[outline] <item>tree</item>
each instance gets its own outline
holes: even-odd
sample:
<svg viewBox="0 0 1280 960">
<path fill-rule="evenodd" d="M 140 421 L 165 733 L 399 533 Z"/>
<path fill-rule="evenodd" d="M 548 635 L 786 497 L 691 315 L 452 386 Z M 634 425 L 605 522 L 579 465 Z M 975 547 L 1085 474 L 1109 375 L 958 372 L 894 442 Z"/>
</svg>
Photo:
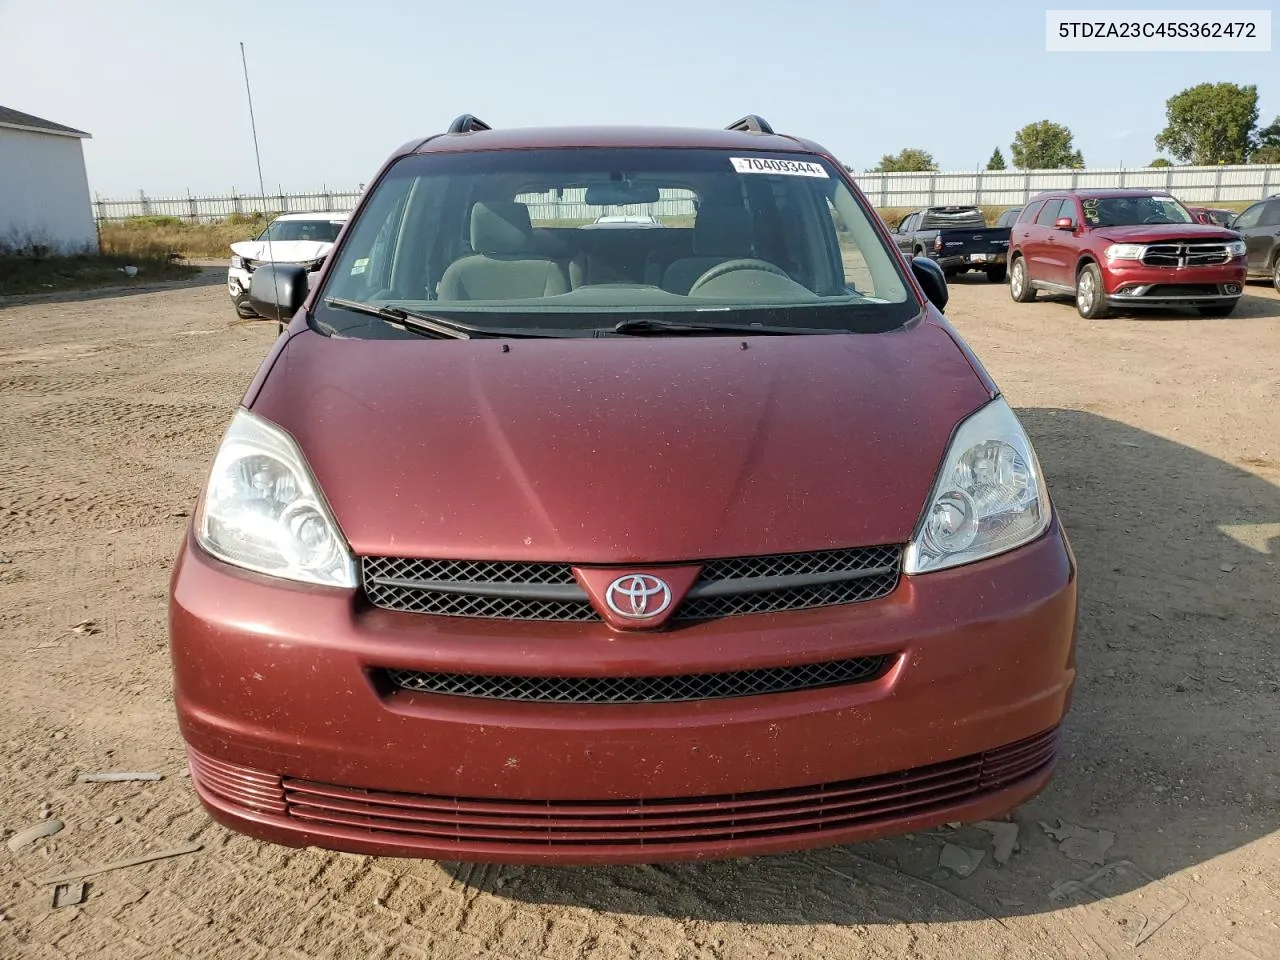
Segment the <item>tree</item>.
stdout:
<svg viewBox="0 0 1280 960">
<path fill-rule="evenodd" d="M 1276 146 L 1280 147 L 1280 115 L 1269 125 L 1261 129 L 1257 133 L 1257 143 L 1259 148 Z"/>
<path fill-rule="evenodd" d="M 1156 146 L 1182 161 L 1197 165 L 1241 164 L 1246 162 L 1257 143 L 1258 97 L 1256 85 L 1242 86 L 1226 82 L 1216 84 L 1204 83 L 1186 89 L 1170 98 L 1166 103 L 1167 125 L 1155 139 Z"/>
<path fill-rule="evenodd" d="M 1156 168 L 1161 168 L 1174 166 L 1169 159 L 1162 157 L 1158 157 L 1150 162 L 1149 167 Z"/>
<path fill-rule="evenodd" d="M 1045 119 L 1025 126 L 1017 132 L 1011 145 L 1011 153 L 1015 167 L 1022 169 L 1052 169 L 1068 167 L 1083 167 L 1084 163 L 1081 153 L 1073 147 L 1073 137 L 1069 128 Z"/>
<path fill-rule="evenodd" d="M 998 146 L 994 151 L 985 168 L 990 171 L 998 171 L 1007 169 L 1005 160 Z"/>
<path fill-rule="evenodd" d="M 1250 158 L 1250 163 L 1265 164 L 1280 164 L 1280 115 L 1272 123 L 1257 132 L 1257 146 Z"/>
<path fill-rule="evenodd" d="M 895 155 L 886 154 L 882 157 L 880 162 L 873 172 L 910 172 L 933 171 L 939 169 L 931 154 L 920 148 L 905 148 Z"/>
</svg>

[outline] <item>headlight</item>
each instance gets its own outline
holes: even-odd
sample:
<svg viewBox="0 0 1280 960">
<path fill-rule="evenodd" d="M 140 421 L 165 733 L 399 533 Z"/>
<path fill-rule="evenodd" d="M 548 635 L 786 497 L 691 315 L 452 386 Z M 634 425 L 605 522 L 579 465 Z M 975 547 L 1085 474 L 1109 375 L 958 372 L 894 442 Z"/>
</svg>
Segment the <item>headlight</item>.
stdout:
<svg viewBox="0 0 1280 960">
<path fill-rule="evenodd" d="M 957 566 L 1003 553 L 1039 537 L 1049 527 L 1050 507 L 1042 471 L 1025 431 L 1003 398 L 998 397 L 965 421 L 956 432 L 944 460 L 919 529 L 905 552 L 904 573 L 919 574 Z"/>
<path fill-rule="evenodd" d="M 230 259 L 230 267 L 237 269 L 242 269 L 244 266 L 244 259 L 238 255 L 233 255 Z"/>
<path fill-rule="evenodd" d="M 1227 246 L 1228 254 L 1233 258 L 1245 256 L 1247 249 L 1245 241 L 1241 240 L 1230 242 Z"/>
<path fill-rule="evenodd" d="M 1104 252 L 1105 255 L 1108 260 L 1137 260 L 1141 258 L 1145 246 L 1141 244 L 1114 244 L 1107 247 Z"/>
<path fill-rule="evenodd" d="M 195 527 L 197 543 L 208 553 L 228 563 L 275 577 L 353 589 L 356 584 L 354 560 L 296 444 L 286 433 L 244 409 L 238 410 L 218 450 Z"/>
</svg>

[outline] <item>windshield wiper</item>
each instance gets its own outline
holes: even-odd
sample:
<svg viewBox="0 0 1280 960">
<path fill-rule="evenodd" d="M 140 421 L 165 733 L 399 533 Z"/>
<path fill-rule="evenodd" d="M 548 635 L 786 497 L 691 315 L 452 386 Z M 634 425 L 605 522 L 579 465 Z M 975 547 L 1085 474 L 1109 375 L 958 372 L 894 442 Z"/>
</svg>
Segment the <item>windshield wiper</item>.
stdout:
<svg viewBox="0 0 1280 960">
<path fill-rule="evenodd" d="M 539 338 L 546 335 L 541 332 L 479 327 L 427 314 L 409 311 L 399 307 L 387 305 L 377 305 L 343 298 L 329 297 L 324 300 L 325 304 L 334 308 L 363 314 L 379 318 L 421 335 L 462 339 L 494 337 L 522 337 Z"/>
<path fill-rule="evenodd" d="M 635 335 L 653 334 L 660 335 L 680 334 L 721 333 L 744 335 L 792 335 L 849 333 L 848 329 L 812 328 L 756 324 L 739 324 L 698 321 L 694 322 L 670 321 L 657 318 L 630 318 L 619 322 L 613 326 L 613 333 Z"/>
</svg>

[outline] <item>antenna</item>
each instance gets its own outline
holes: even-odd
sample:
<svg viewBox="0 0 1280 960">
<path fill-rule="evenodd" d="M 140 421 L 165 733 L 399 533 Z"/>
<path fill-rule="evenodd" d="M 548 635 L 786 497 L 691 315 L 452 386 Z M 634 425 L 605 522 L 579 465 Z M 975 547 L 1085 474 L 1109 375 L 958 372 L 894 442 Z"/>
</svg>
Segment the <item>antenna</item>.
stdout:
<svg viewBox="0 0 1280 960">
<path fill-rule="evenodd" d="M 255 157 L 261 197 L 263 204 L 263 212 L 266 213 L 266 203 L 265 186 L 263 176 L 250 87 L 244 43 L 239 43 L 245 80 Z M 273 278 L 272 291 L 277 317 L 277 329 L 278 335 L 283 333 L 284 326 L 283 320 L 280 316 L 279 289 Z M 266 230 L 268 257 L 271 263 L 275 264 L 271 227 L 269 223 Z"/>
</svg>

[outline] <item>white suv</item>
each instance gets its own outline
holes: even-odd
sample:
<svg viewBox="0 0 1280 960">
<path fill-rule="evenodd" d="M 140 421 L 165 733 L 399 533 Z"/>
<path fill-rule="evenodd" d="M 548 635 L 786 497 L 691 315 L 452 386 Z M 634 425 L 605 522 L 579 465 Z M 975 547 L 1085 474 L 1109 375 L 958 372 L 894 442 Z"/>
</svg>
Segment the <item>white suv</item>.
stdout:
<svg viewBox="0 0 1280 960">
<path fill-rule="evenodd" d="M 348 213 L 323 213 L 285 214 L 275 219 L 257 238 L 231 244 L 232 255 L 228 273 L 228 292 L 239 316 L 248 319 L 257 315 L 247 300 L 252 273 L 261 263 L 270 262 L 304 265 L 313 273 L 320 268 L 348 217 Z"/>
</svg>

